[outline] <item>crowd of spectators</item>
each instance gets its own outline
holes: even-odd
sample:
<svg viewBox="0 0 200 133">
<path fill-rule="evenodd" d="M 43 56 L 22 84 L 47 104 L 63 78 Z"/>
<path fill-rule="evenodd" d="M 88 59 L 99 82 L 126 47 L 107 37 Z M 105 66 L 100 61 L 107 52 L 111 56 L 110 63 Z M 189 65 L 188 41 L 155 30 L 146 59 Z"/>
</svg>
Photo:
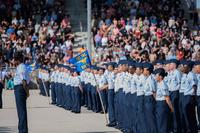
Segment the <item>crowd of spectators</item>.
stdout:
<svg viewBox="0 0 200 133">
<path fill-rule="evenodd" d="M 70 16 L 66 14 L 65 9 L 65 1 L 63 0 L 10 0 L 0 0 L 0 53 L 0 62 L 1 66 L 13 67 L 13 56 L 16 51 L 23 51 L 24 55 L 24 61 L 27 63 L 31 62 L 35 60 L 42 64 L 50 66 L 54 64 L 71 58 L 73 54 L 72 50 L 72 46 L 74 41 L 74 37 L 71 26 L 70 21 Z"/>
<path fill-rule="evenodd" d="M 103 4 L 97 0 L 94 4 L 93 13 L 94 16 L 92 21 L 93 29 L 93 38 L 96 49 L 95 49 L 97 54 L 95 56 L 96 61 L 106 62 L 109 61 L 118 61 L 121 59 L 126 59 L 131 58 L 138 61 L 148 61 L 152 62 L 158 59 L 164 60 L 167 59 L 175 58 L 179 60 L 184 59 L 196 60 L 200 60 L 200 34 L 198 24 L 198 20 L 195 19 L 193 25 L 198 30 L 193 30 L 192 31 L 187 19 L 185 19 L 185 12 L 181 5 L 183 4 L 181 0 L 113 0 L 104 0 Z"/>
</svg>

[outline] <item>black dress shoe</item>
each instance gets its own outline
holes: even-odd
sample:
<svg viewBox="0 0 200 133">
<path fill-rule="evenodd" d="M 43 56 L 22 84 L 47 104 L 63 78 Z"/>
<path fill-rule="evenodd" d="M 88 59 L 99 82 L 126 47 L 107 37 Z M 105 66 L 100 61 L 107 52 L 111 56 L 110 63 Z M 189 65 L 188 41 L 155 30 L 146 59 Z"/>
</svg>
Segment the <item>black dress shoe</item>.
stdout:
<svg viewBox="0 0 200 133">
<path fill-rule="evenodd" d="M 116 123 L 110 123 L 105 126 L 111 127 L 115 127 L 116 125 Z"/>
</svg>

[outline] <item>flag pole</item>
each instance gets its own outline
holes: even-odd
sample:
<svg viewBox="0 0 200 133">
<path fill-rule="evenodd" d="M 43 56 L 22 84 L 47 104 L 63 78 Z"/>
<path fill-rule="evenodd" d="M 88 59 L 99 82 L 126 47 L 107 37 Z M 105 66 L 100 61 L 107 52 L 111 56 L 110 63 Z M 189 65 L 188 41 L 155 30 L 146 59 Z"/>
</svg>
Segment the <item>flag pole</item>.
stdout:
<svg viewBox="0 0 200 133">
<path fill-rule="evenodd" d="M 42 82 L 46 95 L 48 98 L 49 106 L 50 104 L 50 102 L 49 97 L 47 92 L 46 85 L 44 83 L 43 78 L 42 80 L 41 78 Z"/>
<path fill-rule="evenodd" d="M 108 123 L 108 119 L 106 113 L 105 108 L 103 104 L 102 98 L 99 91 L 99 88 L 96 77 L 95 77 L 94 73 L 92 73 L 96 83 L 96 88 L 98 89 L 96 89 L 99 96 L 102 108 L 105 118 L 106 122 L 107 125 Z"/>
</svg>

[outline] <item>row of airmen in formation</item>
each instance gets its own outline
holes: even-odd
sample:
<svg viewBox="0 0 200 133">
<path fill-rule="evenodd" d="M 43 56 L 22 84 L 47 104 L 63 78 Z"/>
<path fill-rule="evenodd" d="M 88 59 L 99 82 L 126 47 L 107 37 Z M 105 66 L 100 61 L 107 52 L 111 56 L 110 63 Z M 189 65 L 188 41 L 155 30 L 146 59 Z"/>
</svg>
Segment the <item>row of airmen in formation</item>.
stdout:
<svg viewBox="0 0 200 133">
<path fill-rule="evenodd" d="M 132 61 L 122 60 L 118 63 L 112 62 L 105 64 L 101 67 L 93 66 L 80 73 L 68 66 L 59 64 L 55 66 L 50 73 L 44 69 L 39 71 L 39 82 L 40 90 L 42 95 L 49 95 L 49 89 L 51 92 L 52 104 L 56 104 L 57 106 L 62 107 L 75 113 L 81 113 L 81 106 L 87 107 L 87 109 L 97 113 L 102 111 L 100 96 L 102 100 L 103 106 L 109 117 L 109 124 L 106 126 L 115 127 L 125 133 L 167 133 L 171 132 L 176 133 L 197 133 L 198 128 L 198 124 L 200 120 L 200 62 L 198 61 L 194 62 L 183 60 L 179 62 L 174 59 L 165 61 L 161 61 L 159 60 L 152 64 L 148 63 L 140 63 Z M 197 108 L 197 116 L 196 113 L 195 108 Z"/>
</svg>

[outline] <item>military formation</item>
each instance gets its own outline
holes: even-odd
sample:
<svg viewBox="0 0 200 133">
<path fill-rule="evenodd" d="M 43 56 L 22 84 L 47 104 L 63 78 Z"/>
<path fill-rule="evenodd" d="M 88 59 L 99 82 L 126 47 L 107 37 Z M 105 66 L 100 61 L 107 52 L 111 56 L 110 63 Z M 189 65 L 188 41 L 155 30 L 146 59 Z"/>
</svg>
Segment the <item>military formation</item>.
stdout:
<svg viewBox="0 0 200 133">
<path fill-rule="evenodd" d="M 50 69 L 44 68 L 39 69 L 38 80 L 41 95 L 47 96 L 51 96 L 52 104 L 70 111 L 74 113 L 81 113 L 81 106 L 85 106 L 89 110 L 91 110 L 96 113 L 103 113 L 104 111 L 108 114 L 109 122 L 107 126 L 116 128 L 120 130 L 124 133 L 197 133 L 199 128 L 200 112 L 200 61 L 196 61 L 194 62 L 186 60 L 177 61 L 176 59 L 166 60 L 167 61 L 158 60 L 153 63 L 143 62 L 144 63 L 127 60 L 121 60 L 117 63 L 113 62 L 106 63 L 99 65 L 94 65 L 81 72 L 77 72 L 76 69 L 69 65 L 59 64 Z"/>
</svg>

